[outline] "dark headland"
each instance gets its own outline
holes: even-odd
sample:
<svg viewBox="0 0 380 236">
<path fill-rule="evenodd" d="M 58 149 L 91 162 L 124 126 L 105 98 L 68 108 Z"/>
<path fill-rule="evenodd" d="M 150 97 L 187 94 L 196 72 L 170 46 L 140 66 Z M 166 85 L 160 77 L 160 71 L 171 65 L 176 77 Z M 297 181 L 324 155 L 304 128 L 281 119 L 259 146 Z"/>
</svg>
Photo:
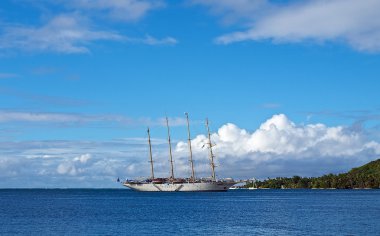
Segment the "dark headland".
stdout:
<svg viewBox="0 0 380 236">
<path fill-rule="evenodd" d="M 285 177 L 269 178 L 265 180 L 260 181 L 256 181 L 256 183 L 252 183 L 246 185 L 245 187 L 251 187 L 255 184 L 255 187 L 260 188 L 264 188 L 279 189 L 283 188 L 288 189 L 331 189 L 376 189 L 380 188 L 380 159 L 373 161 L 368 163 L 364 165 L 353 169 L 346 173 L 338 174 L 330 174 L 324 175 L 320 177 L 299 177 L 301 176 Z"/>
</svg>

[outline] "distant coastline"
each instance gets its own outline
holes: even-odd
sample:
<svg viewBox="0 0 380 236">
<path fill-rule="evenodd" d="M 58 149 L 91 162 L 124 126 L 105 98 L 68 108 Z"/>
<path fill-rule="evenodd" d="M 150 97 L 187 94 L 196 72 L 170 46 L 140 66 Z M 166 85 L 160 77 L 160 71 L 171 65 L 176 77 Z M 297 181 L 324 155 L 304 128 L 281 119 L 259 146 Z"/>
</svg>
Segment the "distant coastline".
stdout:
<svg viewBox="0 0 380 236">
<path fill-rule="evenodd" d="M 332 174 L 324 175 L 320 177 L 299 177 L 301 176 L 285 177 L 269 178 L 265 180 L 259 181 L 252 183 L 247 184 L 242 188 L 275 189 L 380 189 L 380 159 L 370 162 L 358 168 L 354 168 L 348 172 L 336 175 Z"/>
</svg>

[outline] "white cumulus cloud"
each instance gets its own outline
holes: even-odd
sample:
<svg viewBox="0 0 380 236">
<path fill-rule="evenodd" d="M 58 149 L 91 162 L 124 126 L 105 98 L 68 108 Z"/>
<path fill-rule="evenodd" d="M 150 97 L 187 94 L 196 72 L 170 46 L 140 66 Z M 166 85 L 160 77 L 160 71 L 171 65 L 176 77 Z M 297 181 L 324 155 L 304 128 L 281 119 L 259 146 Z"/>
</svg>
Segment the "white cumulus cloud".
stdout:
<svg viewBox="0 0 380 236">
<path fill-rule="evenodd" d="M 318 176 L 323 174 L 344 172 L 373 160 L 380 158 L 380 143 L 366 130 L 359 130 L 344 126 L 329 126 L 320 123 L 308 124 L 298 124 L 292 121 L 284 114 L 277 114 L 262 123 L 254 130 L 248 130 L 231 123 L 224 124 L 211 134 L 216 160 L 217 167 L 216 172 L 218 177 L 249 178 L 253 177 L 260 178 L 297 175 L 306 176 Z M 117 177 L 126 178 L 146 177 L 150 175 L 149 158 L 149 151 L 146 138 L 99 141 L 70 140 L 30 141 L 0 141 L 0 187 L 115 187 L 119 186 L 115 181 Z M 201 177 L 210 176 L 210 170 L 207 146 L 207 137 L 203 134 L 197 134 L 192 140 L 196 176 Z M 156 176 L 165 177 L 169 176 L 168 148 L 166 139 L 152 139 L 153 156 Z M 175 147 L 173 152 L 175 176 L 185 177 L 190 175 L 188 146 L 185 136 L 182 141 L 174 142 Z"/>
<path fill-rule="evenodd" d="M 66 174 L 74 176 L 83 172 L 84 172 L 84 168 L 86 168 L 86 164 L 91 158 L 91 154 L 83 154 L 70 160 L 66 160 L 58 165 L 57 170 L 58 173 L 64 175 Z"/>
<path fill-rule="evenodd" d="M 223 172 L 239 175 L 243 172 L 261 176 L 264 174 L 278 176 L 276 172 L 289 174 L 292 168 L 294 174 L 313 175 L 313 173 L 320 173 L 324 167 L 326 171 L 334 171 L 333 166 L 338 170 L 347 165 L 358 165 L 380 157 L 380 145 L 378 142 L 371 140 L 363 133 L 353 131 L 346 127 L 342 126 L 329 127 L 323 124 L 316 124 L 298 125 L 291 121 L 283 114 L 279 114 L 272 117 L 260 125 L 257 130 L 250 132 L 231 123 L 226 124 L 219 128 L 217 132 L 212 134 L 212 140 L 216 145 L 214 148 Z M 202 159 L 205 160 L 205 156 L 200 154 L 205 152 L 204 147 L 208 142 L 205 135 L 199 135 L 192 140 L 193 148 L 198 161 Z M 176 147 L 177 155 L 186 156 L 187 148 L 187 142 L 179 142 Z M 299 169 L 293 169 L 298 166 Z"/>
<path fill-rule="evenodd" d="M 242 156 L 251 154 L 256 152 L 265 154 L 288 155 L 307 157 L 317 155 L 321 157 L 326 156 L 353 156 L 365 150 L 369 150 L 377 151 L 380 145 L 374 141 L 367 140 L 363 134 L 352 131 L 342 126 L 329 127 L 323 124 L 319 124 L 297 125 L 291 121 L 283 114 L 277 114 L 260 125 L 258 129 L 251 133 L 244 129 L 242 129 L 231 123 L 226 124 L 219 128 L 217 133 L 212 134 L 213 141 L 217 144 L 215 148 L 220 156 Z M 196 147 L 201 148 L 206 141 L 205 135 L 199 135 L 192 141 Z M 180 142 L 177 147 L 184 147 L 188 145 Z"/>
<path fill-rule="evenodd" d="M 84 154 L 78 157 L 76 157 L 72 160 L 74 161 L 77 161 L 81 163 L 85 163 L 84 164 L 91 158 L 91 154 Z"/>
</svg>

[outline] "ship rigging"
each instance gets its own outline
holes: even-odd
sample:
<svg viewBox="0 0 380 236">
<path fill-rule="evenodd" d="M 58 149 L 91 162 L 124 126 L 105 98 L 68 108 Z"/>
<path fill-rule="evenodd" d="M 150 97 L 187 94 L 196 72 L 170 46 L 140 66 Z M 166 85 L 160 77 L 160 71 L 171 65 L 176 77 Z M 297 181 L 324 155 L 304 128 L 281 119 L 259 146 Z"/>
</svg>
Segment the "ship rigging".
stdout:
<svg viewBox="0 0 380 236">
<path fill-rule="evenodd" d="M 230 178 L 217 180 L 215 172 L 215 165 L 214 161 L 215 157 L 212 147 L 214 146 L 212 143 L 208 119 L 206 119 L 207 142 L 211 171 L 211 178 L 196 178 L 195 173 L 193 155 L 192 151 L 189 118 L 188 113 L 185 113 L 187 124 L 188 139 L 189 159 L 191 174 L 190 178 L 175 178 L 174 171 L 174 165 L 171 142 L 169 122 L 168 118 L 166 116 L 166 121 L 168 140 L 170 171 L 170 176 L 167 178 L 155 178 L 154 171 L 154 163 L 152 153 L 152 147 L 150 133 L 150 128 L 147 129 L 149 150 L 149 158 L 151 173 L 151 177 L 142 181 L 134 180 L 128 180 L 122 183 L 123 185 L 134 190 L 141 191 L 226 191 L 237 182 Z"/>
</svg>

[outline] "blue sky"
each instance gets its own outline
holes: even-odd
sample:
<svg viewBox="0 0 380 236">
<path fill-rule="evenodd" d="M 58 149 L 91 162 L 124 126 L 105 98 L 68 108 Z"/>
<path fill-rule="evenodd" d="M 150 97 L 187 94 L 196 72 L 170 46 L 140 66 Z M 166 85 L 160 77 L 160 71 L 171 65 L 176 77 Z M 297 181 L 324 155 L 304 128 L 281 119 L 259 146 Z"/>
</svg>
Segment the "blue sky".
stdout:
<svg viewBox="0 0 380 236">
<path fill-rule="evenodd" d="M 113 187 L 112 177 L 134 177 L 147 175 L 145 140 L 145 128 L 151 125 L 162 175 L 166 172 L 165 128 L 162 121 L 166 114 L 171 118 L 179 173 L 187 173 L 186 154 L 180 144 L 186 137 L 183 112 L 190 112 L 194 142 L 202 139 L 204 118 L 209 117 L 220 158 L 220 175 L 242 178 L 300 174 L 309 176 L 342 171 L 378 158 L 380 153 L 379 132 L 380 106 L 378 96 L 380 65 L 380 23 L 377 17 L 378 1 L 274 1 L 258 0 L 216 1 L 212 0 L 166 1 L 131 0 L 109 1 L 92 0 L 68 1 L 47 1 L 9 0 L 0 3 L 0 140 L 2 148 L 0 159 L 2 187 L 30 187 L 61 186 Z M 199 150 L 200 174 L 208 175 L 202 155 Z M 35 165 L 35 171 L 24 169 L 23 165 Z M 33 179 L 28 185 L 22 182 L 23 178 Z M 356 147 L 350 152 L 343 152 L 348 147 Z M 338 147 L 335 153 L 328 151 L 333 147 Z M 272 124 L 265 128 L 265 122 Z"/>
</svg>

